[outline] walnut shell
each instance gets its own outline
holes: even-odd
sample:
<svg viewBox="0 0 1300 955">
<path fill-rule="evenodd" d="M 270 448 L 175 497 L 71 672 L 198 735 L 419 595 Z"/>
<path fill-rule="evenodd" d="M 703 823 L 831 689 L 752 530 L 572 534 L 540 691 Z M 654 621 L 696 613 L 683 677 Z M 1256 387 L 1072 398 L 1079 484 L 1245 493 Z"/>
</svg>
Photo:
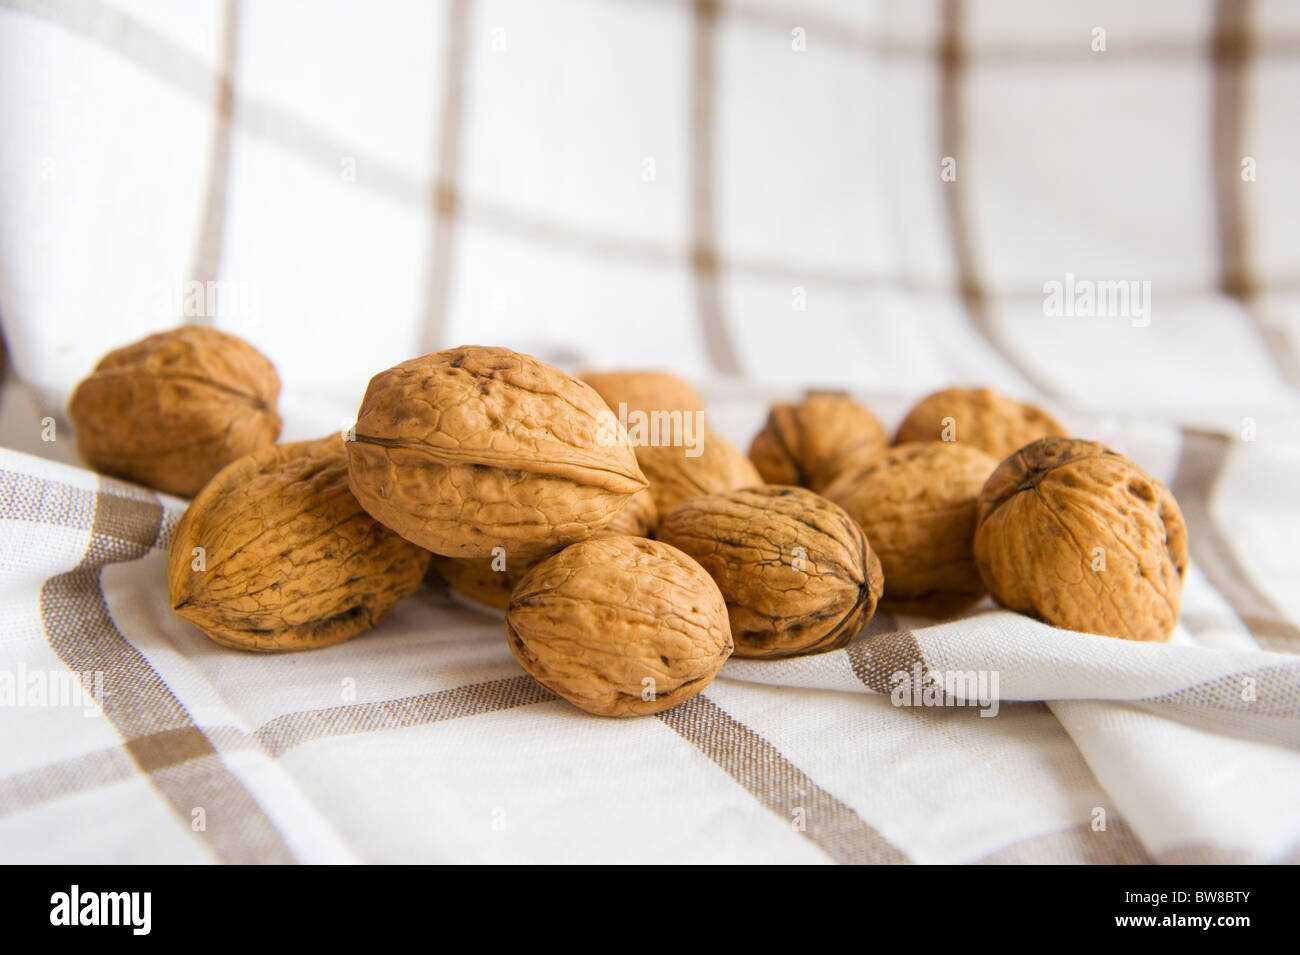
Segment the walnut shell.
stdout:
<svg viewBox="0 0 1300 955">
<path fill-rule="evenodd" d="M 659 522 L 659 513 L 653 496 L 648 487 L 631 496 L 625 506 L 617 513 L 612 521 L 595 531 L 593 536 L 608 536 L 625 535 L 641 537 L 647 537 L 653 534 Z"/>
<path fill-rule="evenodd" d="M 764 484 L 763 479 L 750 460 L 724 439 L 710 431 L 704 434 L 698 446 L 699 454 L 690 457 L 689 448 L 669 446 L 642 446 L 635 449 L 637 460 L 649 484 L 659 515 L 666 515 L 682 502 L 694 497 Z"/>
<path fill-rule="evenodd" d="M 538 562 L 536 558 L 526 558 L 506 559 L 504 567 L 494 558 L 453 558 L 435 554 L 432 558 L 432 565 L 447 584 L 465 596 L 479 603 L 504 612 L 507 608 L 513 590 L 528 571 Z"/>
<path fill-rule="evenodd" d="M 530 568 L 550 554 L 536 556 L 515 556 L 502 555 L 484 558 L 454 558 L 434 555 L 432 564 L 446 583 L 474 601 L 502 611 L 506 610 L 514 588 Z M 659 522 L 653 500 L 647 488 L 631 497 L 624 507 L 609 524 L 592 532 L 591 537 L 630 536 L 647 537 Z"/>
<path fill-rule="evenodd" d="M 274 366 L 258 351 L 240 338 L 206 327 L 188 326 L 156 334 L 107 354 L 73 392 L 68 408 L 80 454 L 93 469 L 187 498 L 197 493 L 217 471 L 233 461 L 276 442 L 282 424 L 275 409 L 280 385 Z"/>
<path fill-rule="evenodd" d="M 1068 433 L 1051 415 L 1036 406 L 1016 401 L 987 388 L 973 389 L 949 388 L 923 398 L 907 415 L 896 433 L 895 444 L 942 440 L 968 443 L 987 452 L 999 461 L 1031 442 L 1045 436 L 1063 436 Z"/>
<path fill-rule="evenodd" d="M 1176 501 L 1168 489 L 1126 458 L 1099 443 L 1050 436 L 1030 444 L 998 465 L 980 495 L 974 552 L 983 580 L 999 603 L 1062 628 L 1140 641 L 1168 641 L 1177 623 L 1182 585 L 1188 561 L 1186 527 Z"/>
<path fill-rule="evenodd" d="M 348 442 L 351 486 L 362 506 L 374 517 L 421 547 L 451 557 L 485 557 L 498 545 L 515 555 L 544 553 L 580 539 L 613 520 L 629 498 L 647 485 L 614 417 L 594 389 L 532 357 L 501 348 L 467 346 L 406 361 L 372 378 L 359 412 L 353 439 Z"/>
<path fill-rule="evenodd" d="M 679 506 L 661 523 L 658 539 L 694 557 L 713 577 L 726 600 L 736 657 L 771 658 L 825 652 L 843 647 L 857 635 L 874 612 L 883 588 L 881 565 L 857 522 L 837 505 L 805 488 L 786 486 L 765 486 L 692 499 Z"/>
<path fill-rule="evenodd" d="M 270 447 L 235 462 L 217 474 L 192 502 L 178 524 L 169 550 L 167 575 L 171 607 L 218 643 L 244 650 L 300 650 L 328 646 L 348 639 L 374 626 L 397 601 L 420 585 L 430 555 L 378 523 L 364 512 L 348 488 L 347 456 L 340 436 Z"/>
<path fill-rule="evenodd" d="M 666 372 L 646 371 L 618 371 L 606 372 L 584 371 L 579 373 L 579 377 L 596 391 L 609 408 L 617 414 L 621 403 L 629 414 L 634 411 L 650 412 L 659 411 L 690 413 L 704 410 L 703 401 L 694 387 L 681 378 Z"/>
<path fill-rule="evenodd" d="M 969 444 L 936 441 L 905 444 L 888 449 L 878 462 L 840 477 L 824 494 L 859 521 L 882 565 L 885 581 L 884 607 L 940 617 L 977 600 L 985 593 L 972 552 L 978 497 L 985 481 L 998 464 L 991 456 Z"/>
<path fill-rule="evenodd" d="M 589 713 L 614 716 L 646 714 L 664 710 L 704 690 L 733 650 L 726 605 L 716 583 L 696 561 L 669 545 L 627 535 L 587 540 L 573 545 L 533 567 L 515 589 L 505 618 L 509 647 L 522 667 L 543 685 Z"/>
<path fill-rule="evenodd" d="M 864 458 L 877 458 L 889 445 L 883 426 L 866 407 L 844 394 L 832 392 L 810 392 L 800 403 L 777 403 L 772 408 L 764 426 L 751 443 L 749 457 L 766 482 L 781 485 L 798 485 L 820 492 L 832 482 L 850 460 L 865 462 Z"/>
</svg>

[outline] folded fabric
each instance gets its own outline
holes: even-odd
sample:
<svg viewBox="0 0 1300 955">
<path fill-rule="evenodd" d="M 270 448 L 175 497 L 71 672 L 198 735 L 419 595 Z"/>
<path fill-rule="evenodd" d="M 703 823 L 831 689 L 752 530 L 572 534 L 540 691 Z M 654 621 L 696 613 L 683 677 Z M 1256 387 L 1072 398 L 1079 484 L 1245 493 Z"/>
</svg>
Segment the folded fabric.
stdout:
<svg viewBox="0 0 1300 955">
<path fill-rule="evenodd" d="M 169 610 L 164 583 L 165 551 L 184 502 L 66 465 L 0 450 L 0 586 L 4 589 L 0 690 L 11 690 L 0 709 L 0 856 L 6 861 L 565 861 L 1004 862 L 1295 861 L 1300 831 L 1300 659 L 1257 647 L 1231 611 L 1188 615 L 1211 623 L 1199 634 L 1183 624 L 1170 645 L 1141 645 L 1053 628 L 985 604 L 963 619 L 940 623 L 881 615 L 845 651 L 775 662 L 731 660 L 705 693 L 652 719 L 614 720 L 590 716 L 559 700 L 520 671 L 506 648 L 500 620 L 431 582 L 373 631 L 343 645 L 303 654 L 252 655 L 219 647 Z M 1188 607 L 1218 607 L 1222 602 L 1195 566 L 1187 582 Z"/>
</svg>

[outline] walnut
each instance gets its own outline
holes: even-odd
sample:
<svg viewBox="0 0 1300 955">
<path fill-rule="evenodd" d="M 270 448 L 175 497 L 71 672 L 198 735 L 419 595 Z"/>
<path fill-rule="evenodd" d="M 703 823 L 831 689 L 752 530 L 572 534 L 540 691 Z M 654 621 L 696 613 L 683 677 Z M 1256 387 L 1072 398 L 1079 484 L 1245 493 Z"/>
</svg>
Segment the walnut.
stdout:
<svg viewBox="0 0 1300 955">
<path fill-rule="evenodd" d="M 618 414 L 621 404 L 627 412 L 673 412 L 688 413 L 701 412 L 705 409 L 698 393 L 687 381 L 669 373 L 650 371 L 620 371 L 606 372 L 584 371 L 579 373 L 579 377 L 596 391 L 611 410 Z"/>
<path fill-rule="evenodd" d="M 716 583 L 699 564 L 677 549 L 663 543 L 629 536 L 618 536 L 579 541 L 533 567 L 515 589 L 505 618 L 509 647 L 522 667 L 543 685 L 589 713 L 622 717 L 665 710 L 705 689 L 733 650 L 726 605 Z"/>
<path fill-rule="evenodd" d="M 647 537 L 652 535 L 659 523 L 659 515 L 653 495 L 648 487 L 630 497 L 626 505 L 617 513 L 612 521 L 594 532 L 594 536 L 606 536 L 625 535 L 641 537 Z"/>
<path fill-rule="evenodd" d="M 432 566 L 447 584 L 463 595 L 478 603 L 504 612 L 507 608 L 513 590 L 526 573 L 539 561 L 535 558 L 517 558 L 512 561 L 509 557 L 465 558 L 453 558 L 435 554 L 432 558 Z"/>
<path fill-rule="evenodd" d="M 736 656 L 773 658 L 829 651 L 843 647 L 858 634 L 874 612 L 884 586 L 880 563 L 857 522 L 839 506 L 803 487 L 765 486 L 692 499 L 677 507 L 660 525 L 658 539 L 694 557 L 714 577 L 726 601 Z"/>
<path fill-rule="evenodd" d="M 197 493 L 217 471 L 234 460 L 275 443 L 282 425 L 276 409 L 280 381 L 272 364 L 252 346 L 240 339 L 207 327 L 189 326 L 153 335 L 107 354 L 76 388 L 67 407 L 81 456 L 93 469 L 187 498 Z"/>
<path fill-rule="evenodd" d="M 1182 585 L 1188 561 L 1186 527 L 1175 499 L 1163 485 L 1123 456 L 1096 442 L 1048 436 L 1029 445 L 999 464 L 980 494 L 974 550 L 981 576 L 990 591 L 1001 604 L 1062 628 L 1140 641 L 1168 641 L 1177 623 Z"/>
<path fill-rule="evenodd" d="M 513 590 L 525 573 L 541 559 L 550 555 L 509 557 L 504 551 L 494 556 L 485 558 L 454 558 L 434 555 L 432 563 L 445 582 L 474 601 L 502 611 L 506 610 Z M 621 536 L 626 535 L 644 537 L 650 534 L 659 521 L 649 489 L 644 489 L 631 497 L 610 523 L 592 532 L 591 537 Z"/>
<path fill-rule="evenodd" d="M 613 414 L 590 386 L 533 358 L 506 349 L 468 346 L 409 360 L 373 377 L 367 390 L 349 446 L 351 488 L 368 513 L 410 540 L 446 557 L 487 557 L 499 546 L 512 555 L 544 553 L 583 538 L 613 520 L 631 497 L 647 484 Z"/>
<path fill-rule="evenodd" d="M 940 617 L 975 601 L 985 592 L 972 553 L 977 501 L 983 483 L 998 464 L 991 456 L 969 444 L 936 441 L 904 444 L 891 448 L 875 463 L 841 476 L 824 494 L 857 519 L 881 562 L 885 580 L 884 607 Z"/>
<path fill-rule="evenodd" d="M 236 461 L 221 471 L 196 497 L 179 521 L 169 550 L 167 574 L 171 607 L 218 643 L 245 650 L 299 650 L 328 646 L 348 639 L 374 626 L 394 604 L 419 586 L 430 555 L 378 523 L 364 512 L 348 488 L 347 459 L 342 438 L 336 437 L 270 447 Z"/>
<path fill-rule="evenodd" d="M 943 440 L 969 443 L 1000 460 L 1040 437 L 1066 434 L 1064 428 L 1046 412 L 1030 404 L 1014 401 L 987 388 L 973 389 L 952 388 L 934 393 L 923 399 L 908 413 L 897 432 L 895 443 Z"/>
<path fill-rule="evenodd" d="M 673 446 L 642 446 L 635 449 L 637 460 L 649 484 L 659 515 L 666 515 L 684 500 L 694 497 L 764 484 L 763 479 L 749 459 L 718 435 L 709 430 L 696 448 Z"/>
<path fill-rule="evenodd" d="M 833 392 L 810 392 L 799 404 L 778 403 L 771 409 L 765 425 L 753 440 L 749 455 L 763 479 L 771 484 L 804 486 L 818 492 L 828 486 L 851 460 L 866 464 L 866 459 L 878 457 L 888 445 L 887 435 L 880 423 L 868 409 L 845 394 Z"/>
</svg>

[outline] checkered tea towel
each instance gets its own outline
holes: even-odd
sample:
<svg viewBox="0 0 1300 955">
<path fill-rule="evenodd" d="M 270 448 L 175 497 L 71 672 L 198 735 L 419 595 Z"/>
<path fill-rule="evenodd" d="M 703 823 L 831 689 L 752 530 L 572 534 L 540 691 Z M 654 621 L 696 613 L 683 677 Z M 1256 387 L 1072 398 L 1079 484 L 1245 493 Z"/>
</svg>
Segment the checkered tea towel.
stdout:
<svg viewBox="0 0 1300 955">
<path fill-rule="evenodd" d="M 783 662 L 731 661 L 703 694 L 655 717 L 621 720 L 590 716 L 551 695 L 518 668 L 506 645 L 500 616 L 467 605 L 428 583 L 371 632 L 338 646 L 307 653 L 258 655 L 221 648 L 169 610 L 164 553 L 184 502 L 18 452 L 0 451 L 0 585 L 4 592 L 0 655 L 0 781 L 0 856 L 7 861 L 475 861 L 998 862 L 1297 861 L 1300 833 L 1300 631 L 1267 593 L 1270 575 L 1251 576 L 1213 513 L 1242 507 L 1277 540 L 1294 539 L 1295 513 L 1267 513 L 1270 481 L 1293 487 L 1300 460 L 1205 432 L 1164 432 L 1095 419 L 1089 431 L 1142 460 L 1175 488 L 1188 520 L 1193 552 L 1178 631 L 1169 645 L 1138 644 L 1058 630 L 985 603 L 963 619 L 941 622 L 880 614 L 847 650 Z M 763 403 L 740 395 L 711 395 L 720 427 L 762 411 Z"/>
</svg>

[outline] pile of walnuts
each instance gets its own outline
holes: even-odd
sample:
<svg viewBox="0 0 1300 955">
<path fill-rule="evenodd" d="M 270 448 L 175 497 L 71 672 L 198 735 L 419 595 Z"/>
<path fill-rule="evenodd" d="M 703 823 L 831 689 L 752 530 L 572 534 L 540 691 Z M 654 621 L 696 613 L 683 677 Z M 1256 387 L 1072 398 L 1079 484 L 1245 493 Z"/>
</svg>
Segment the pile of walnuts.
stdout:
<svg viewBox="0 0 1300 955">
<path fill-rule="evenodd" d="M 906 416 L 892 443 L 871 411 L 840 392 L 811 392 L 801 402 L 776 404 L 746 456 L 708 428 L 697 391 L 671 374 L 644 372 L 568 373 L 504 348 L 462 347 L 406 361 L 373 377 L 348 435 L 281 445 L 275 404 L 280 385 L 272 364 L 246 343 L 212 329 L 186 328 L 155 335 L 106 356 L 69 402 L 80 450 L 92 467 L 193 499 L 172 537 L 167 573 L 171 606 L 215 641 L 243 650 L 296 650 L 327 646 L 366 632 L 424 579 L 430 565 L 453 589 L 504 614 L 508 646 L 522 668 L 551 690 L 593 714 L 628 715 L 659 712 L 703 690 L 729 657 L 778 658 L 836 650 L 858 635 L 878 607 L 930 616 L 951 615 L 991 594 L 1000 604 L 1060 627 L 1136 640 L 1167 641 L 1175 627 L 1187 555 L 1185 524 L 1169 491 L 1131 462 L 1100 444 L 1072 438 L 1046 412 L 986 390 L 949 389 L 925 398 Z"/>
</svg>

